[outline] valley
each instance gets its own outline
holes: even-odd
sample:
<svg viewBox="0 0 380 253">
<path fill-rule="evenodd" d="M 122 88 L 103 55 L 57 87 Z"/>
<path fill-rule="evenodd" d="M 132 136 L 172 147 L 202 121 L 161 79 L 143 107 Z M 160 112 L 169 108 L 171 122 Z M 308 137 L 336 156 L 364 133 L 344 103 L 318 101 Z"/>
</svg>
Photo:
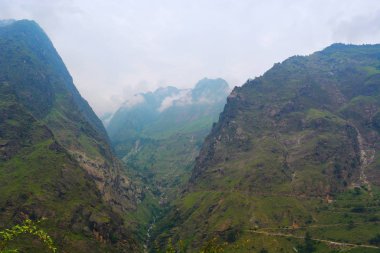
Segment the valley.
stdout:
<svg viewBox="0 0 380 253">
<path fill-rule="evenodd" d="M 168 198 L 173 199 L 188 180 L 197 155 L 204 139 L 210 130 L 213 123 L 217 121 L 219 115 L 223 108 L 230 89 L 227 83 L 222 79 L 210 79 L 204 78 L 197 83 L 193 89 L 179 89 L 172 87 L 160 88 L 153 92 L 134 95 L 134 101 L 125 101 L 110 119 L 106 127 L 117 155 L 126 165 L 132 171 L 148 184 L 157 195 L 161 195 L 161 202 L 167 202 Z"/>
<path fill-rule="evenodd" d="M 336 44 L 306 57 L 297 56 L 275 65 L 261 77 L 249 81 L 241 87 L 236 87 L 229 96 L 223 112 L 202 146 L 186 190 L 173 204 L 173 208 L 158 227 L 163 229 L 157 235 L 157 242 L 164 241 L 169 237 L 184 241 L 189 249 L 202 249 L 200 241 L 212 241 L 216 237 L 221 245 L 226 241 L 225 252 L 247 252 L 251 246 L 252 251 L 266 250 L 270 252 L 293 252 L 308 231 L 317 241 L 367 245 L 373 238 L 377 238 L 379 207 L 379 188 L 376 152 L 378 135 L 374 122 L 378 108 L 377 95 L 377 72 L 367 72 L 365 66 L 370 62 L 376 64 L 378 45 L 359 46 Z M 377 252 L 377 245 L 372 245 L 376 248 L 357 247 L 347 248 L 344 252 Z M 325 243 L 315 245 L 315 252 L 334 252 L 334 248 Z M 245 245 L 238 251 L 235 245 Z M 252 231 L 257 235 L 252 237 Z"/>
<path fill-rule="evenodd" d="M 338 43 L 307 56 L 293 56 L 275 65 L 262 75 L 232 89 L 223 78 L 203 78 L 191 88 L 162 87 L 150 92 L 138 93 L 123 102 L 115 112 L 105 115 L 102 122 L 76 88 L 66 67 L 47 35 L 34 21 L 22 20 L 0 23 L 0 230 L 19 224 L 27 218 L 37 222 L 41 220 L 41 228 L 51 236 L 60 252 L 262 252 L 336 252 L 365 253 L 380 252 L 380 160 L 378 152 L 380 145 L 380 45 L 351 45 Z M 21 252 L 49 252 L 38 240 L 25 237 L 11 242 L 5 250 L 16 248 Z"/>
</svg>

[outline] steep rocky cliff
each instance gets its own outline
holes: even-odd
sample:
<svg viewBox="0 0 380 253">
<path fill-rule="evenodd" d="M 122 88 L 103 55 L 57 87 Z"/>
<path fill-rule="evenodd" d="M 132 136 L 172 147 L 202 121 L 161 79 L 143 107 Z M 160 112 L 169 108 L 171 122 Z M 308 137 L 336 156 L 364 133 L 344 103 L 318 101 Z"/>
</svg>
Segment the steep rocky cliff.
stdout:
<svg viewBox="0 0 380 253">
<path fill-rule="evenodd" d="M 0 26 L 0 86 L 1 90 L 0 111 L 0 167 L 1 211 L 0 220 L 2 227 L 18 221 L 20 217 L 26 215 L 34 219 L 48 218 L 47 229 L 52 232 L 60 247 L 68 252 L 82 252 L 92 249 L 99 252 L 137 249 L 137 244 L 132 231 L 134 226 L 125 223 L 125 214 L 134 210 L 141 197 L 141 190 L 137 187 L 123 174 L 121 164 L 112 153 L 104 127 L 85 100 L 80 96 L 65 66 L 47 36 L 35 22 L 23 20 L 5 23 Z"/>
<path fill-rule="evenodd" d="M 380 194 L 380 161 L 378 151 L 380 147 L 379 117 L 380 113 L 380 45 L 366 45 L 360 46 L 335 44 L 323 50 L 306 57 L 295 56 L 275 65 L 261 77 L 248 81 L 241 87 L 236 87 L 229 96 L 224 111 L 203 144 L 186 191 L 175 203 L 171 214 L 160 225 L 166 229 L 171 228 L 168 233 L 161 233 L 158 241 L 164 241 L 169 237 L 184 240 L 191 253 L 215 236 L 220 244 L 227 243 L 226 252 L 257 252 L 262 249 L 272 252 L 291 252 L 301 243 L 299 238 L 307 231 L 319 239 L 357 244 L 368 244 L 376 234 L 380 212 L 379 204 Z M 316 251 L 329 252 L 335 250 L 329 243 L 320 243 Z M 362 248 L 360 252 L 372 252 L 371 249 Z"/>
</svg>

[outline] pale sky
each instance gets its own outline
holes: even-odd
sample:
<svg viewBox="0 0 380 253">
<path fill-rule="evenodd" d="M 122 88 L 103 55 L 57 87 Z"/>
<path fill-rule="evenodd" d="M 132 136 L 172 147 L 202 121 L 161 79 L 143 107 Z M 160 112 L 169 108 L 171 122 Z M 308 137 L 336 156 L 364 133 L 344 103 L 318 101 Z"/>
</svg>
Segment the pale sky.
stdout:
<svg viewBox="0 0 380 253">
<path fill-rule="evenodd" d="M 280 62 L 293 55 L 307 55 L 320 50 L 332 43 L 337 42 L 360 44 L 380 43 L 380 0 L 374 0 L 131 0 L 0 0 L 0 19 L 32 19 L 38 22 L 53 42 L 73 77 L 76 86 L 98 115 L 115 110 L 127 98 L 137 93 L 154 90 L 161 86 L 172 85 L 181 88 L 190 88 L 199 80 L 205 77 L 212 78 L 222 77 L 232 86 L 240 86 L 249 78 L 260 76 L 276 62 Z"/>
</svg>

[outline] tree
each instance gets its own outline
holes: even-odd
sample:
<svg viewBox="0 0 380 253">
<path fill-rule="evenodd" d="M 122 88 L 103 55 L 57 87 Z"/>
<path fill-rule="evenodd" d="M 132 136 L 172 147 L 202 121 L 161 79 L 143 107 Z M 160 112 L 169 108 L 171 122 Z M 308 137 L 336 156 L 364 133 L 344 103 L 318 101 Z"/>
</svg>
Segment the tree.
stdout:
<svg viewBox="0 0 380 253">
<path fill-rule="evenodd" d="M 355 223 L 351 220 L 349 220 L 347 227 L 348 230 L 350 230 L 354 228 L 355 228 Z"/>
<path fill-rule="evenodd" d="M 380 234 L 377 234 L 376 236 L 369 240 L 369 243 L 373 245 L 379 245 L 380 247 Z"/>
<path fill-rule="evenodd" d="M 176 251 L 172 243 L 172 240 L 173 239 L 169 238 L 166 250 L 166 253 L 176 253 Z"/>
<path fill-rule="evenodd" d="M 304 244 L 298 246 L 298 252 L 301 253 L 311 253 L 315 251 L 315 244 L 309 232 L 306 232 L 304 240 Z"/>
<path fill-rule="evenodd" d="M 36 226 L 41 221 L 35 222 L 31 221 L 30 219 L 26 219 L 21 225 L 16 225 L 11 228 L 0 231 L 0 253 L 5 253 L 18 252 L 18 249 L 7 249 L 9 242 L 14 240 L 20 236 L 24 234 L 28 234 L 37 237 L 42 243 L 54 253 L 57 252 L 57 248 L 54 245 L 52 238 L 44 231 Z"/>
<path fill-rule="evenodd" d="M 210 240 L 202 247 L 200 253 L 219 253 L 224 252 L 224 250 L 222 246 L 218 244 L 217 239 L 218 238 L 214 238 Z"/>
</svg>

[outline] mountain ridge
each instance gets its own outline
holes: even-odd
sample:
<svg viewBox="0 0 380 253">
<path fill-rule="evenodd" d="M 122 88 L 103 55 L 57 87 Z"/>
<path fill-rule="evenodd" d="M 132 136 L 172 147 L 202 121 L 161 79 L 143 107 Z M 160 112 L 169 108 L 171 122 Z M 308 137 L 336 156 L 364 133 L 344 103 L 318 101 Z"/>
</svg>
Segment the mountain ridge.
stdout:
<svg viewBox="0 0 380 253">
<path fill-rule="evenodd" d="M 380 84 L 380 45 L 369 45 L 359 46 L 336 44 L 308 56 L 293 56 L 281 63 L 275 65 L 262 76 L 248 81 L 243 86 L 234 88 L 220 117 L 205 140 L 195 163 L 186 191 L 174 201 L 172 211 L 158 224 L 156 243 L 160 244 L 169 237 L 176 241 L 183 240 L 190 253 L 202 247 L 200 242 L 206 243 L 214 238 L 225 247 L 226 252 L 244 252 L 248 249 L 265 249 L 271 252 L 291 252 L 300 242 L 295 237 L 310 232 L 319 239 L 343 240 L 358 244 L 367 244 L 376 234 L 374 229 L 380 210 L 376 206 L 379 199 L 379 165 L 378 152 L 380 140 L 378 128 Z M 328 245 L 320 244 L 316 252 L 332 252 Z M 362 222 L 364 224 L 347 228 L 342 225 L 352 222 Z M 288 241 L 280 237 L 278 233 L 293 236 Z M 326 224 L 334 224 L 334 229 L 322 230 Z M 270 241 L 263 231 L 271 231 Z M 258 231 L 253 239 L 250 231 Z M 361 232 L 360 239 L 354 236 Z M 368 252 L 363 247 L 361 252 Z"/>
<path fill-rule="evenodd" d="M 193 89 L 179 89 L 173 86 L 157 88 L 154 92 L 140 93 L 126 101 L 114 115 L 107 127 L 109 134 L 117 155 L 134 171 L 143 178 L 154 190 L 161 203 L 167 202 L 166 197 L 172 198 L 178 191 L 179 185 L 185 181 L 189 174 L 189 169 L 199 149 L 201 143 L 222 109 L 229 91 L 229 85 L 222 79 L 211 79 L 205 78 L 195 84 Z"/>
<path fill-rule="evenodd" d="M 102 124 L 86 101 L 80 95 L 62 60 L 44 31 L 33 21 L 21 20 L 0 27 L 0 68 L 1 108 L 0 123 L 2 127 L 0 134 L 0 171 L 1 190 L 4 195 L 0 202 L 2 212 L 0 224 L 5 225 L 20 221 L 23 213 L 33 219 L 49 218 L 45 228 L 51 232 L 59 247 L 72 252 L 82 252 L 93 248 L 98 252 L 106 251 L 115 252 L 137 250 L 141 247 L 137 240 L 136 226 L 128 215 L 132 214 L 143 197 L 141 190 L 127 177 L 121 164 L 112 153 L 107 134 Z M 34 253 L 33 245 L 23 245 L 23 249 Z"/>
</svg>

